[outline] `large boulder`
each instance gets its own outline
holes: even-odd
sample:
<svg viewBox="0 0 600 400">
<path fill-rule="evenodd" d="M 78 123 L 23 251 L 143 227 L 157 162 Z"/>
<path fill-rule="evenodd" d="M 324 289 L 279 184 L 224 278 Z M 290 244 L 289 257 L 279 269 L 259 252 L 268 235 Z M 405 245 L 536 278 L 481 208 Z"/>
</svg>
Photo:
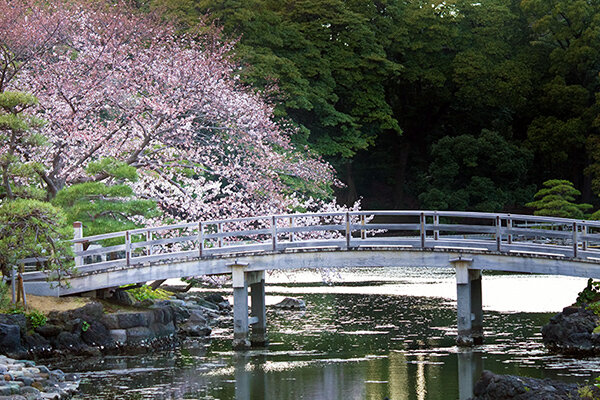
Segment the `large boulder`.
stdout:
<svg viewBox="0 0 600 400">
<path fill-rule="evenodd" d="M 583 307 L 565 307 L 562 312 L 557 314 L 551 318 L 549 323 L 542 327 L 543 344 L 551 351 L 557 353 L 571 355 L 587 355 L 600 354 L 600 334 L 594 333 L 594 329 L 600 324 L 600 318 L 593 312 Z"/>
<path fill-rule="evenodd" d="M 472 400 L 553 400 L 576 399 L 583 399 L 579 394 L 583 393 L 581 385 L 564 383 L 547 379 L 542 380 L 538 379 L 507 375 L 498 375 L 488 371 L 483 371 L 482 375 L 475 385 Z M 591 386 L 586 388 L 594 397 L 600 394 L 600 389 Z"/>
<path fill-rule="evenodd" d="M 306 305 L 304 301 L 300 299 L 287 297 L 285 299 L 280 302 L 272 306 L 275 307 L 273 308 L 288 310 L 304 310 L 306 309 Z"/>
<path fill-rule="evenodd" d="M 22 352 L 24 350 L 21 344 L 21 331 L 19 326 L 17 325 L 0 324 L 0 353 L 5 354 L 14 354 Z"/>
</svg>

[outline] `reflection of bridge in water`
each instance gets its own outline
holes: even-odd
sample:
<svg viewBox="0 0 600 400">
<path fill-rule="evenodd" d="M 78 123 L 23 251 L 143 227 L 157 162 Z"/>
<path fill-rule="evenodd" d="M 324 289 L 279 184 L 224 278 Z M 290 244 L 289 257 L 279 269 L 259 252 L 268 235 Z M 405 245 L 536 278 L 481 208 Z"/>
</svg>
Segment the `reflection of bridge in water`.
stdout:
<svg viewBox="0 0 600 400">
<path fill-rule="evenodd" d="M 23 276 L 27 293 L 58 296 L 88 292 L 96 292 L 128 284 L 200 275 L 232 274 L 234 295 L 234 348 L 244 348 L 267 344 L 266 327 L 264 272 L 270 270 L 374 266 L 383 267 L 445 267 L 455 269 L 457 286 L 458 343 L 467 345 L 482 342 L 481 270 L 493 270 L 600 278 L 600 249 L 595 247 L 600 241 L 600 222 L 525 215 L 437 211 L 361 211 L 336 213 L 276 215 L 208 221 L 138 229 L 85 237 L 80 223 L 75 223 L 75 262 L 79 274 L 70 277 L 70 288 L 52 288 L 44 272 L 25 272 Z M 249 294 L 251 299 L 251 310 L 248 316 Z M 40 261 L 31 259 L 24 262 Z"/>
</svg>

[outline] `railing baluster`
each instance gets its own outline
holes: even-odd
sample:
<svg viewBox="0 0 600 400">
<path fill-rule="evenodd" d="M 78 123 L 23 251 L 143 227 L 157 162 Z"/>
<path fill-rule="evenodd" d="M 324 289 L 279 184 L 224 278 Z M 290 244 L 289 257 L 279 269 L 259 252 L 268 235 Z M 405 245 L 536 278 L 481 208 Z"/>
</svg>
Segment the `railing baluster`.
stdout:
<svg viewBox="0 0 600 400">
<path fill-rule="evenodd" d="M 501 250 L 501 242 L 502 238 L 501 233 L 501 221 L 500 216 L 496 216 L 495 222 L 496 226 L 496 237 L 497 251 L 500 252 Z"/>
<path fill-rule="evenodd" d="M 434 214 L 434 222 L 433 220 L 434 226 L 434 240 L 439 240 L 439 216 L 436 211 Z"/>
<path fill-rule="evenodd" d="M 290 228 L 293 228 L 294 226 L 294 219 L 295 218 L 291 217 L 289 219 Z M 289 241 L 292 242 L 294 241 L 294 233 L 292 230 L 289 235 Z"/>
<path fill-rule="evenodd" d="M 507 238 L 508 244 L 512 244 L 513 235 L 509 232 L 512 230 L 513 223 L 509 213 L 509 216 L 507 220 L 507 229 L 509 233 L 508 232 Z"/>
<path fill-rule="evenodd" d="M 271 226 L 272 244 L 272 250 L 275 251 L 277 250 L 277 218 L 276 216 L 272 216 Z"/>
<path fill-rule="evenodd" d="M 425 248 L 426 240 L 425 220 L 425 215 L 422 211 L 420 214 L 420 240 L 421 248 L 423 249 Z"/>
<path fill-rule="evenodd" d="M 219 248 L 223 247 L 223 238 L 224 237 L 220 236 L 218 238 L 218 246 Z M 219 233 L 219 234 L 223 232 L 222 229 L 222 224 L 220 221 L 217 225 L 217 233 Z"/>
<path fill-rule="evenodd" d="M 153 253 L 153 247 L 151 244 L 147 246 L 147 255 L 152 255 Z M 146 233 L 146 240 L 147 242 L 152 240 L 152 232 L 148 231 Z"/>
<path fill-rule="evenodd" d="M 361 214 L 361 219 L 360 217 L 361 223 L 361 225 L 364 227 L 366 224 L 366 218 L 364 214 Z M 366 231 L 363 227 L 363 229 L 361 229 L 361 239 L 364 240 L 366 239 Z"/>
<path fill-rule="evenodd" d="M 588 242 L 587 238 L 584 238 L 582 242 L 582 249 L 583 251 L 587 251 L 588 249 Z M 588 229 L 587 225 L 582 225 L 582 234 L 586 237 L 588 233 Z"/>
<path fill-rule="evenodd" d="M 74 233 L 74 239 L 82 239 L 83 237 L 83 231 L 82 222 L 77 221 L 73 223 Z M 73 245 L 73 251 L 75 252 L 79 252 L 83 251 L 83 243 L 79 242 Z M 76 267 L 82 266 L 83 264 L 83 257 L 79 256 L 75 256 L 74 258 L 75 266 Z"/>
<path fill-rule="evenodd" d="M 346 249 L 350 249 L 351 237 L 350 217 L 350 216 L 349 212 L 346 212 L 346 227 L 345 231 L 346 241 Z"/>
<path fill-rule="evenodd" d="M 126 264 L 128 268 L 130 266 L 131 258 L 131 240 L 130 233 L 131 232 L 127 231 L 125 233 L 125 244 L 126 260 Z"/>
<path fill-rule="evenodd" d="M 198 225 L 198 231 L 199 253 L 199 257 L 201 257 L 203 256 L 204 244 L 204 234 L 203 230 L 204 230 L 203 222 L 199 222 Z"/>
<path fill-rule="evenodd" d="M 572 226 L 573 240 L 573 257 L 576 258 L 577 258 L 578 254 L 578 240 L 577 235 L 578 227 L 577 222 L 573 222 Z"/>
</svg>

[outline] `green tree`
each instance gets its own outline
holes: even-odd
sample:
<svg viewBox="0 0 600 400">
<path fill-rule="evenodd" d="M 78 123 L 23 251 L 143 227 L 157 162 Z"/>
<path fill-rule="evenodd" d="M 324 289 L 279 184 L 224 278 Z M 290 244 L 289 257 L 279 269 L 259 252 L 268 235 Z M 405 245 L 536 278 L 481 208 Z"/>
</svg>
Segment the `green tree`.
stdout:
<svg viewBox="0 0 600 400">
<path fill-rule="evenodd" d="M 528 127 L 528 139 L 530 144 L 536 151 L 545 170 L 554 176 L 570 176 L 572 181 L 578 182 L 582 181 L 583 170 L 590 162 L 590 158 L 582 155 L 586 153 L 586 142 L 597 140 L 599 134 L 597 117 L 599 106 L 596 95 L 600 89 L 600 34 L 600 2 L 583 0 L 522 0 L 521 5 L 529 19 L 533 31 L 532 51 L 541 55 L 539 69 L 539 84 L 531 102 L 536 108 L 536 116 Z M 589 198 L 590 180 L 584 180 L 582 187 Z M 587 171 L 596 175 L 598 168 Z M 596 157 L 592 156 L 591 161 L 597 163 Z M 595 146 L 587 145 L 588 151 Z"/>
<path fill-rule="evenodd" d="M 64 283 L 65 274 L 69 273 L 72 266 L 72 258 L 71 245 L 69 241 L 73 236 L 72 228 L 67 224 L 63 213 L 57 208 L 48 203 L 30 199 L 4 200 L 0 205 L 0 269 L 5 276 L 9 275 L 12 267 L 17 266 L 20 260 L 32 257 L 45 258 L 42 269 L 51 272 L 49 277 Z"/>
<path fill-rule="evenodd" d="M 42 121 L 27 114 L 27 110 L 37 104 L 37 99 L 32 95 L 27 93 L 10 91 L 0 92 L 0 170 L 2 181 L 0 188 L 0 200 L 5 198 L 11 200 L 18 198 L 32 198 L 41 199 L 45 198 L 45 192 L 40 187 L 40 177 L 38 173 L 42 167 L 38 162 L 28 161 L 28 157 L 22 156 L 31 153 L 33 148 L 46 145 L 46 138 L 34 129 L 42 125 Z"/>
<path fill-rule="evenodd" d="M 71 224 L 76 221 L 82 221 L 86 236 L 131 229 L 141 226 L 145 219 L 161 216 L 154 200 L 136 198 L 133 190 L 126 182 L 135 182 L 138 178 L 136 168 L 111 158 L 107 158 L 96 162 L 91 162 L 85 170 L 90 175 L 106 174 L 109 178 L 101 182 L 87 182 L 66 187 L 58 192 L 52 203 L 64 210 L 67 222 Z"/>
<path fill-rule="evenodd" d="M 498 211 L 517 204 L 521 204 L 531 197 L 534 188 L 525 184 L 525 175 L 532 160 L 531 153 L 508 141 L 496 132 L 484 130 L 479 136 L 465 135 L 454 137 L 444 137 L 435 144 L 432 151 L 433 161 L 429 170 L 428 189 L 421 194 L 420 199 L 424 207 L 434 209 L 472 210 L 481 211 Z"/>
<path fill-rule="evenodd" d="M 576 197 L 580 196 L 581 192 L 575 188 L 571 182 L 566 180 L 549 180 L 543 183 L 544 187 L 537 192 L 534 197 L 535 201 L 525 204 L 537 210 L 533 213 L 536 215 L 550 216 L 579 219 L 584 217 L 584 212 L 592 208 L 591 204 L 575 204 Z"/>
</svg>

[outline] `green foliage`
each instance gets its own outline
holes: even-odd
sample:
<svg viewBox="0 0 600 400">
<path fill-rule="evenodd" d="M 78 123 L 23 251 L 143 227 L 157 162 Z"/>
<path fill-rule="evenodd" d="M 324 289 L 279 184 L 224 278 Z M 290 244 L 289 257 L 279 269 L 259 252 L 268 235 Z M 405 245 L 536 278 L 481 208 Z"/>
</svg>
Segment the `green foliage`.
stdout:
<svg viewBox="0 0 600 400">
<path fill-rule="evenodd" d="M 90 324 L 86 321 L 82 321 L 81 329 L 83 332 L 87 332 L 90 327 Z"/>
<path fill-rule="evenodd" d="M 578 204 L 574 203 L 576 197 L 581 195 L 580 191 L 574 188 L 573 184 L 569 181 L 565 180 L 557 180 L 555 179 L 544 182 L 544 187 L 537 192 L 534 197 L 536 200 L 525 205 L 536 209 L 534 215 L 552 216 L 557 217 L 574 218 L 579 219 L 584 217 L 584 212 L 592 208 L 591 204 Z"/>
<path fill-rule="evenodd" d="M 20 198 L 44 199 L 46 192 L 40 188 L 40 174 L 43 166 L 34 161 L 21 161 L 17 154 L 26 153 L 47 144 L 46 138 L 34 130 L 43 125 L 43 121 L 27 113 L 28 108 L 37 105 L 37 99 L 31 94 L 21 92 L 5 91 L 0 93 L 0 145 L 3 149 L 0 159 L 0 172 L 1 176 L 0 199 L 5 198 L 11 199 Z"/>
<path fill-rule="evenodd" d="M 125 184 L 119 184 L 109 185 L 103 182 L 87 182 L 80 184 L 72 185 L 61 190 L 52 201 L 53 204 L 63 209 L 69 224 L 80 220 L 83 224 L 86 236 L 135 228 L 140 226 L 139 219 L 156 217 L 160 215 L 155 202 L 151 200 L 136 199 L 132 189 Z"/>
<path fill-rule="evenodd" d="M 596 282 L 589 278 L 586 287 L 579 293 L 575 303 L 576 305 L 581 306 L 586 304 L 590 304 L 596 302 L 600 300 L 600 282 Z"/>
<path fill-rule="evenodd" d="M 0 202 L 0 265 L 2 272 L 6 277 L 10 272 L 11 266 L 17 265 L 19 260 L 31 257 L 41 257 L 46 259 L 42 268 L 52 273 L 49 275 L 60 282 L 73 265 L 69 258 L 72 254 L 71 247 L 68 241 L 73 237 L 72 228 L 67 224 L 64 214 L 57 208 L 50 204 L 36 200 L 22 199 Z"/>
<path fill-rule="evenodd" d="M 484 130 L 479 136 L 463 135 L 456 137 L 444 137 L 432 146 L 433 161 L 429 170 L 428 189 L 419 197 L 425 208 L 488 211 L 497 211 L 514 204 L 524 201 L 534 191 L 525 184 L 524 178 L 532 158 L 530 152 L 510 143 L 496 132 Z"/>
<path fill-rule="evenodd" d="M 34 329 L 38 327 L 43 326 L 47 323 L 47 317 L 43 314 L 38 311 L 34 310 L 26 314 L 27 319 L 30 325 Z"/>
<path fill-rule="evenodd" d="M 168 299 L 173 295 L 170 292 L 160 289 L 153 290 L 150 286 L 146 285 L 142 285 L 141 287 L 133 289 L 127 290 L 137 301 L 141 301 L 149 299 L 152 300 L 164 300 Z"/>
</svg>

